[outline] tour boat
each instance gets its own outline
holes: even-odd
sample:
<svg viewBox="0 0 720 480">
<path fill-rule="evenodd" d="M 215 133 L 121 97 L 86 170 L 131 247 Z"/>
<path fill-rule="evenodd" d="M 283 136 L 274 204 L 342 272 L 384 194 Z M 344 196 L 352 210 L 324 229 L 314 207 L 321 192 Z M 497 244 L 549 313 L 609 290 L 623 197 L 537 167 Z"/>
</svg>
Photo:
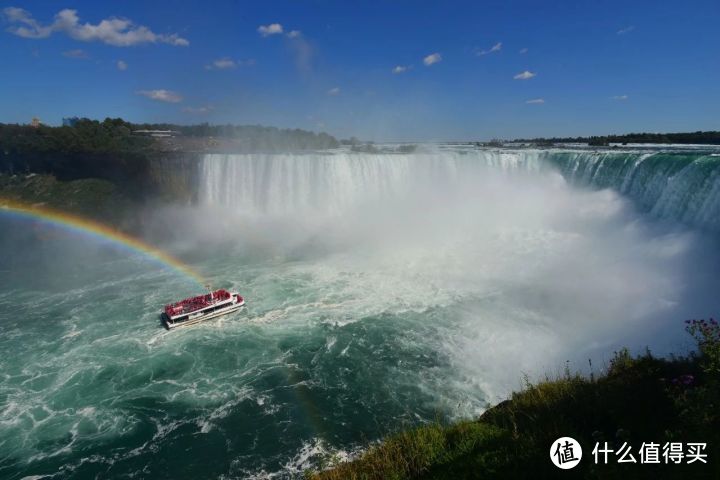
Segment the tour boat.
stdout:
<svg viewBox="0 0 720 480">
<path fill-rule="evenodd" d="M 162 320 L 167 329 L 194 324 L 206 320 L 224 315 L 238 310 L 244 306 L 245 302 L 242 296 L 235 292 L 230 292 L 224 289 L 220 289 L 201 295 L 188 298 L 172 304 L 166 305 L 161 315 Z"/>
</svg>

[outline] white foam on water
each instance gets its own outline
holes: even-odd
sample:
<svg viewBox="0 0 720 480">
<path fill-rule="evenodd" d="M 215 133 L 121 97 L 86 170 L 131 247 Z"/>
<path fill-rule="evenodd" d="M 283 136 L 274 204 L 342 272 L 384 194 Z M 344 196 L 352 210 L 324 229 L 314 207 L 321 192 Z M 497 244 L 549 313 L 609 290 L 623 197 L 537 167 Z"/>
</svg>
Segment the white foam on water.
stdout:
<svg viewBox="0 0 720 480">
<path fill-rule="evenodd" d="M 255 480 L 268 480 L 280 478 L 301 478 L 307 470 L 315 468 L 318 464 L 322 463 L 327 468 L 332 468 L 332 466 L 351 461 L 361 455 L 364 450 L 360 448 L 355 448 L 350 450 L 336 449 L 328 446 L 326 442 L 319 438 L 313 438 L 304 442 L 297 452 L 278 471 L 270 472 L 263 469 L 254 472 L 248 471 L 243 472 L 241 477 L 232 475 L 224 475 L 220 478 L 228 479 L 235 478 L 245 478 Z"/>
</svg>

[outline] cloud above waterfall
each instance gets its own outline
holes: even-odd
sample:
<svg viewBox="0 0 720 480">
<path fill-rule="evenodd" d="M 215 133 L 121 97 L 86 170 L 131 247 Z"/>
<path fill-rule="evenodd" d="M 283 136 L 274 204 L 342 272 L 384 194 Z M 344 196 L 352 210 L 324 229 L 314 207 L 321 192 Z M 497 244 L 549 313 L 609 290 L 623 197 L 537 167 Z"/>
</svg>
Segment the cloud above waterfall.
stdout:
<svg viewBox="0 0 720 480">
<path fill-rule="evenodd" d="M 538 74 L 526 70 L 512 77 L 516 80 L 528 80 L 536 76 Z"/>
<path fill-rule="evenodd" d="M 135 93 L 139 95 L 144 96 L 152 100 L 169 103 L 178 103 L 182 101 L 183 97 L 179 94 L 175 92 L 163 89 L 157 89 L 155 90 L 140 90 Z"/>
<path fill-rule="evenodd" d="M 436 52 L 429 55 L 423 58 L 423 64 L 428 67 L 433 65 L 442 61 L 442 58 L 441 54 Z"/>
<path fill-rule="evenodd" d="M 282 34 L 284 29 L 282 25 L 278 23 L 274 23 L 266 25 L 261 25 L 256 29 L 261 36 L 266 37 L 274 35 Z"/>
<path fill-rule="evenodd" d="M 211 62 L 203 67 L 207 70 L 228 70 L 235 69 L 239 67 L 244 67 L 251 66 L 255 65 L 255 59 L 237 60 L 233 59 L 229 57 L 222 57 Z"/>
<path fill-rule="evenodd" d="M 502 47 L 502 42 L 498 42 L 495 44 L 490 48 L 486 50 L 481 50 L 476 53 L 477 56 L 483 56 L 501 51 Z"/>
<path fill-rule="evenodd" d="M 56 14 L 52 23 L 48 24 L 43 24 L 35 19 L 29 11 L 16 7 L 7 7 L 2 10 L 4 19 L 10 24 L 6 31 L 21 37 L 32 39 L 45 39 L 56 33 L 62 33 L 75 40 L 86 42 L 92 42 L 96 41 L 118 47 L 125 47 L 151 43 L 162 43 L 174 46 L 189 46 L 189 41 L 175 33 L 169 34 L 159 34 L 142 25 L 135 24 L 131 19 L 116 17 L 110 17 L 102 20 L 96 24 L 81 22 L 76 9 L 64 9 Z"/>
</svg>

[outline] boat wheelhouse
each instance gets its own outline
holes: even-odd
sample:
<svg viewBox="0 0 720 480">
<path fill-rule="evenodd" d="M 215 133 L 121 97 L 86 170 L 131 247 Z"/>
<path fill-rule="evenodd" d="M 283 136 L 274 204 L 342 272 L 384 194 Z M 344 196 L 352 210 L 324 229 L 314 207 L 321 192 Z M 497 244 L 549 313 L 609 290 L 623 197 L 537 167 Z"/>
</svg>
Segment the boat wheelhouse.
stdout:
<svg viewBox="0 0 720 480">
<path fill-rule="evenodd" d="M 238 310 L 245 305 L 245 301 L 238 293 L 228 291 L 224 289 L 219 289 L 206 294 L 188 298 L 172 304 L 166 305 L 161 315 L 162 320 L 167 329 L 194 324 L 206 320 L 224 315 Z"/>
</svg>

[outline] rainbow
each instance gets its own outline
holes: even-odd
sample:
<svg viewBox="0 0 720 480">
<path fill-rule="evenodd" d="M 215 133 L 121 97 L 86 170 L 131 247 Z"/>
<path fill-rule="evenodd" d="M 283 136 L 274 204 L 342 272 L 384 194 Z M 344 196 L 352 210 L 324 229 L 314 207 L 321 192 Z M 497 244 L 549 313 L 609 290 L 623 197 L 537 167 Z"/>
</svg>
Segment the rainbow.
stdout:
<svg viewBox="0 0 720 480">
<path fill-rule="evenodd" d="M 157 248 L 150 245 L 139 239 L 126 234 L 98 222 L 62 211 L 35 204 L 33 205 L 14 200 L 0 198 L 0 214 L 20 218 L 37 220 L 51 224 L 72 232 L 92 237 L 108 242 L 113 245 L 148 257 L 192 280 L 202 287 L 204 281 L 201 275 L 179 260 Z"/>
</svg>

